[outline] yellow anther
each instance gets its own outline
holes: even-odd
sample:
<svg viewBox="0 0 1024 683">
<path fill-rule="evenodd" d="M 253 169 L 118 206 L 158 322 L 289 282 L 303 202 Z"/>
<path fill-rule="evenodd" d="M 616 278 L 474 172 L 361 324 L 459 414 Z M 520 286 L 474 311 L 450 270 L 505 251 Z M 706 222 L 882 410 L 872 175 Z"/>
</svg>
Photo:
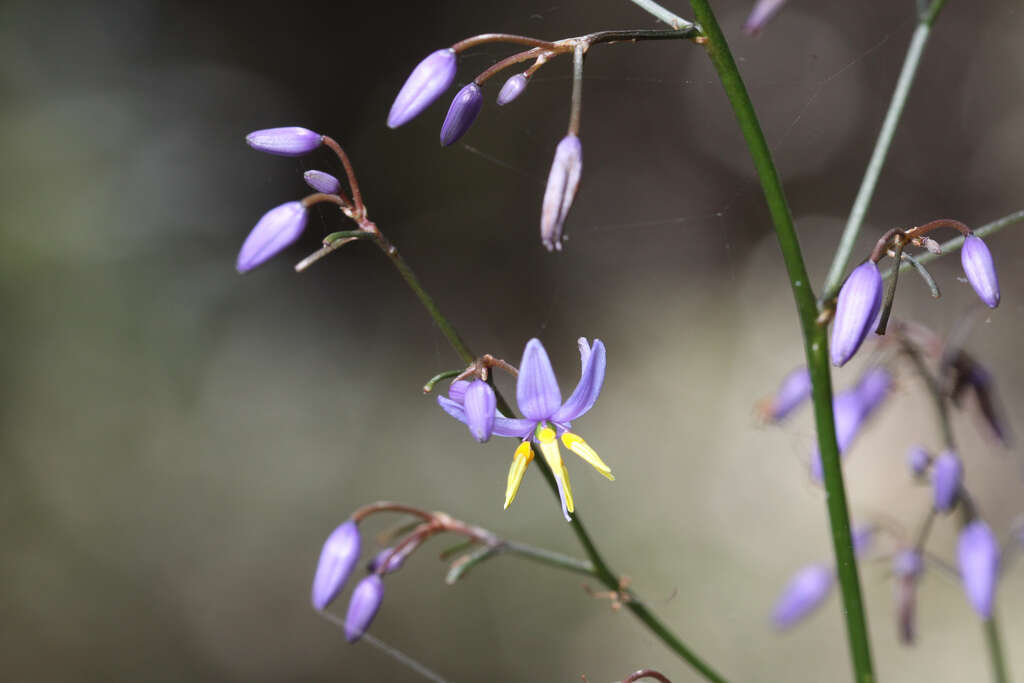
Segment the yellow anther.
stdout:
<svg viewBox="0 0 1024 683">
<path fill-rule="evenodd" d="M 610 467 L 605 464 L 591 447 L 579 436 L 573 433 L 567 432 L 562 434 L 561 439 L 566 448 L 573 452 L 590 464 L 608 479 L 614 481 L 614 477 L 611 473 Z"/>
<path fill-rule="evenodd" d="M 554 442 L 556 434 L 554 430 L 551 427 L 545 426 L 538 428 L 536 434 L 538 441 L 542 443 Z"/>
<path fill-rule="evenodd" d="M 528 441 L 524 441 L 517 448 L 514 454 L 514 458 L 509 472 L 504 505 L 504 509 L 507 509 L 515 497 L 522 481 L 527 467 L 534 457 L 533 451 Z"/>
</svg>

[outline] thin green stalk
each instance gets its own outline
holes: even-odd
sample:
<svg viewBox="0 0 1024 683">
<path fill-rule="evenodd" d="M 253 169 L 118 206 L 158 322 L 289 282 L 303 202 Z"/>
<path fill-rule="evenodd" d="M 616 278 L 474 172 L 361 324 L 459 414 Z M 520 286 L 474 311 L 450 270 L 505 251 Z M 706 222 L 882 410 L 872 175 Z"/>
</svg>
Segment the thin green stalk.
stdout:
<svg viewBox="0 0 1024 683">
<path fill-rule="evenodd" d="M 1002 651 L 1001 641 L 997 624 L 994 615 L 984 622 L 986 643 L 987 643 L 992 669 L 993 681 L 996 683 L 1007 683 L 1009 679 L 1004 657 Z"/>
<path fill-rule="evenodd" d="M 812 381 L 812 395 L 819 446 L 823 468 L 827 505 L 855 680 L 859 683 L 870 683 L 875 680 L 851 534 L 849 516 L 833 420 L 832 395 L 825 328 L 816 322 L 818 311 L 785 195 L 753 106 L 721 29 L 707 0 L 689 0 L 707 41 L 706 48 L 736 115 L 763 189 L 790 281 L 802 330 L 808 367 Z"/>
<path fill-rule="evenodd" d="M 934 0 L 928 9 L 919 14 L 919 22 L 912 36 L 896 86 L 894 90 L 871 156 L 827 276 L 821 297 L 821 301 L 828 301 L 835 297 L 843 281 L 843 277 L 872 198 L 923 54 L 929 38 L 933 24 L 947 0 Z"/>
</svg>

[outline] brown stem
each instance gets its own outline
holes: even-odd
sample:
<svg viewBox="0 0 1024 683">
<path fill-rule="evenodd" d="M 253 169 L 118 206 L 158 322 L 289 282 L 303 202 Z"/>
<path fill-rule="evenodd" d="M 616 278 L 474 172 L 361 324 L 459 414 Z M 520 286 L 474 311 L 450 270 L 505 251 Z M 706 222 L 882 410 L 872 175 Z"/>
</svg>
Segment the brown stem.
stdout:
<svg viewBox="0 0 1024 683">
<path fill-rule="evenodd" d="M 935 230 L 945 227 L 954 228 L 966 237 L 972 235 L 972 230 L 965 224 L 959 221 L 952 219 L 937 219 L 920 226 L 917 226 L 906 231 L 907 236 L 911 238 L 918 238 Z"/>
<path fill-rule="evenodd" d="M 457 53 L 472 47 L 483 44 L 494 43 L 508 43 L 524 45 L 537 48 L 543 48 L 550 49 L 556 47 L 554 43 L 533 38 L 510 34 L 491 33 L 487 34 L 482 34 L 465 39 L 452 45 L 451 49 Z"/>
<path fill-rule="evenodd" d="M 347 155 L 337 141 L 329 136 L 323 135 L 323 143 L 327 146 L 337 155 L 343 166 L 352 192 L 354 203 L 355 212 L 357 216 L 361 217 L 365 216 L 365 209 L 358 184 L 353 167 Z"/>
<path fill-rule="evenodd" d="M 435 519 L 435 515 L 425 510 L 404 504 L 388 501 L 378 501 L 359 508 L 350 516 L 352 521 L 358 523 L 368 516 L 383 511 L 404 513 L 418 517 L 429 522 Z"/>
<path fill-rule="evenodd" d="M 479 74 L 474 80 L 477 85 L 481 85 L 494 75 L 515 64 L 534 58 L 538 61 L 528 71 L 528 76 L 552 56 L 571 51 L 571 46 L 565 46 L 558 49 L 547 49 L 535 48 L 512 55 L 496 63 Z"/>
</svg>

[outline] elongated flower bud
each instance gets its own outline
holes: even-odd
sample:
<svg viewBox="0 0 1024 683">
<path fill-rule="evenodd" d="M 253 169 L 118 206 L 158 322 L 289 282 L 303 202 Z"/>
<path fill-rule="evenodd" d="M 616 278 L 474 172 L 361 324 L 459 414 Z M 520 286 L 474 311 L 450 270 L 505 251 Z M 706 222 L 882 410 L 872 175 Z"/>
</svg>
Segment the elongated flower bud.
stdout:
<svg viewBox="0 0 1024 683">
<path fill-rule="evenodd" d="M 518 98 L 524 91 L 528 83 L 528 77 L 523 73 L 519 73 L 510 77 L 503 85 L 497 97 L 497 105 L 503 106 Z"/>
<path fill-rule="evenodd" d="M 1000 300 L 1000 293 L 998 281 L 991 253 L 987 246 L 982 239 L 973 234 L 966 237 L 962 247 L 961 256 L 962 266 L 969 282 L 983 302 L 991 308 L 997 307 Z"/>
<path fill-rule="evenodd" d="M 464 402 L 468 428 L 475 439 L 482 443 L 490 439 L 493 428 L 496 411 L 496 398 L 493 389 L 484 381 L 477 379 L 470 384 L 465 393 Z"/>
<path fill-rule="evenodd" d="M 582 164 L 582 148 L 580 140 L 576 135 L 570 134 L 561 140 L 557 147 L 555 157 L 549 175 L 542 205 L 541 228 L 541 241 L 548 250 L 561 250 L 561 240 L 563 224 L 574 199 L 580 179 Z"/>
<path fill-rule="evenodd" d="M 255 131 L 246 136 L 246 143 L 254 149 L 272 154 L 291 157 L 304 155 L 314 150 L 321 145 L 322 141 L 321 135 L 305 128 L 299 127 L 280 127 Z"/>
<path fill-rule="evenodd" d="M 778 629 L 786 629 L 796 624 L 820 605 L 829 594 L 834 580 L 834 571 L 825 565 L 810 565 L 799 570 L 790 580 L 776 604 L 773 614 L 773 622 Z"/>
<path fill-rule="evenodd" d="M 992 608 L 999 570 L 999 544 L 992 531 L 984 521 L 976 520 L 964 526 L 960 533 L 958 544 L 958 560 L 965 591 L 969 601 L 977 613 L 984 619 L 989 619 L 992 615 Z"/>
<path fill-rule="evenodd" d="M 788 374 L 783 380 L 776 394 L 773 398 L 768 413 L 770 419 L 774 422 L 779 422 L 786 418 L 789 414 L 803 403 L 811 394 L 811 381 L 809 373 L 805 366 L 801 366 Z"/>
<path fill-rule="evenodd" d="M 842 366 L 853 356 L 867 335 L 880 310 L 882 297 L 882 279 L 877 267 L 873 262 L 867 261 L 859 266 L 853 271 L 840 290 L 832 333 L 830 354 L 833 365 Z"/>
<path fill-rule="evenodd" d="M 328 173 L 317 170 L 310 170 L 303 174 L 304 180 L 310 187 L 318 192 L 329 194 L 337 194 L 341 188 L 340 181 L 334 176 Z"/>
<path fill-rule="evenodd" d="M 312 604 L 318 610 L 323 610 L 334 600 L 350 576 L 359 558 L 361 547 L 360 535 L 356 523 L 350 519 L 335 529 L 327 539 L 322 549 L 312 586 Z"/>
<path fill-rule="evenodd" d="M 919 446 L 912 447 L 907 455 L 907 464 L 912 473 L 916 476 L 923 476 L 927 469 L 931 461 L 931 456 L 926 450 Z"/>
<path fill-rule="evenodd" d="M 779 11 L 786 0 L 757 0 L 749 16 L 744 25 L 743 31 L 749 35 L 757 34 L 778 11 Z"/>
<path fill-rule="evenodd" d="M 892 379 L 888 370 L 881 366 L 875 366 L 864 372 L 859 380 L 855 390 L 862 403 L 865 418 L 869 416 L 879 407 L 886 397 L 890 388 Z"/>
<path fill-rule="evenodd" d="M 279 206 L 266 213 L 259 221 L 247 237 L 237 257 L 236 268 L 242 274 L 262 264 L 293 243 L 301 234 L 307 225 L 308 211 L 299 201 L 292 201 Z"/>
<path fill-rule="evenodd" d="M 932 471 L 934 506 L 937 511 L 944 512 L 948 511 L 955 502 L 962 482 L 963 468 L 960 459 L 952 451 L 945 451 L 936 458 Z"/>
<path fill-rule="evenodd" d="M 468 130 L 481 110 L 483 98 L 479 86 L 475 83 L 470 83 L 461 89 L 453 99 L 440 132 L 440 139 L 442 146 L 449 146 L 463 136 Z"/>
<path fill-rule="evenodd" d="M 391 108 L 386 124 L 393 129 L 405 124 L 417 116 L 438 98 L 451 85 L 456 73 L 456 53 L 449 48 L 436 51 L 419 63 L 410 75 L 399 92 Z"/>
<path fill-rule="evenodd" d="M 371 574 L 360 581 L 353 593 L 346 616 L 345 625 L 345 636 L 349 643 L 353 643 L 360 639 L 367 629 L 381 606 L 383 595 L 383 583 L 380 576 L 376 574 Z"/>
</svg>

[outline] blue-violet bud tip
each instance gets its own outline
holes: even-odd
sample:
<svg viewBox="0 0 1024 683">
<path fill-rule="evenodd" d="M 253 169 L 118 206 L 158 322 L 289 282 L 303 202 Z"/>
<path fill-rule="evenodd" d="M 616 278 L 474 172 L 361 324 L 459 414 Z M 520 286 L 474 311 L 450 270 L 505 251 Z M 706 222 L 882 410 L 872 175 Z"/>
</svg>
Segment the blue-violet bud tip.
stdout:
<svg viewBox="0 0 1024 683">
<path fill-rule="evenodd" d="M 434 52 L 419 63 L 410 75 L 396 97 L 388 116 L 387 125 L 393 129 L 405 124 L 417 116 L 431 104 L 451 85 L 456 73 L 456 53 L 450 47 Z"/>
</svg>

